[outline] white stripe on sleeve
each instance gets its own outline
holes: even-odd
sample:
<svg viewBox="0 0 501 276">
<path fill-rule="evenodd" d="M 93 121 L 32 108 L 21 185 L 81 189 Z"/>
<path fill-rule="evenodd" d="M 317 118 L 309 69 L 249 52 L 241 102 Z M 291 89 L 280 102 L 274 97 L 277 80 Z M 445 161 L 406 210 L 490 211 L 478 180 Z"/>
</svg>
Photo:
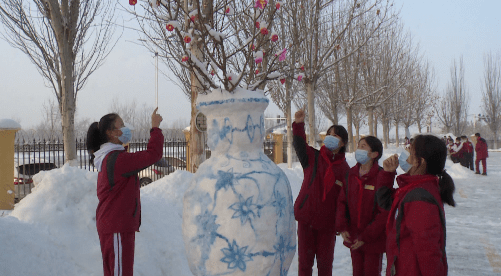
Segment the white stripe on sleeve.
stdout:
<svg viewBox="0 0 501 276">
<path fill-rule="evenodd" d="M 114 272 L 114 276 L 119 276 L 118 272 L 119 262 L 119 246 L 118 237 L 118 233 L 114 233 L 113 235 L 114 241 L 114 249 L 115 261 Z"/>
<path fill-rule="evenodd" d="M 119 239 L 118 238 L 119 244 L 119 252 L 120 250 L 119 255 L 119 276 L 122 276 L 122 252 L 123 254 L 122 241 L 121 243 L 122 238 L 120 233 L 118 233 Z"/>
</svg>

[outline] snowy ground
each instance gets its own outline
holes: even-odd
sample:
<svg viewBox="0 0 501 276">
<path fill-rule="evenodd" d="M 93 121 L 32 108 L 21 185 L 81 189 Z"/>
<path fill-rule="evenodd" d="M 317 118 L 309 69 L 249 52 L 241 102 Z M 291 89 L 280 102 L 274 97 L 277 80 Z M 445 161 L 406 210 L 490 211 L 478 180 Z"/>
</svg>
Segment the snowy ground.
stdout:
<svg viewBox="0 0 501 276">
<path fill-rule="evenodd" d="M 97 173 L 66 166 L 62 168 L 38 174 L 35 179 L 39 184 L 34 192 L 21 201 L 12 212 L 0 212 L 0 275 L 35 275 L 44 276 L 67 275 L 102 275 L 101 255 L 95 224 L 95 210 L 97 205 L 96 188 Z M 450 276 L 501 275 L 501 215 L 501 207 L 498 203 L 501 193 L 501 152 L 490 152 L 488 163 L 488 177 L 478 175 L 448 160 L 446 168 L 455 181 L 457 208 L 446 207 L 447 227 L 447 250 Z M 182 198 L 193 174 L 183 171 L 178 171 L 143 188 L 141 194 L 143 210 L 141 232 L 136 234 L 135 275 L 155 276 L 160 275 L 191 276 L 184 254 L 184 248 L 181 230 Z M 348 249 L 344 247 L 339 237 L 335 248 L 334 275 L 351 275 L 351 261 Z M 293 169 L 287 169 L 286 163 L 280 165 L 288 177 L 292 186 L 293 196 L 297 196 L 303 176 L 299 163 L 295 163 Z M 289 272 L 290 276 L 297 275 L 297 253 Z M 355 163 L 353 153 L 347 156 L 350 167 Z M 385 151 L 385 157 L 400 150 L 393 148 Z"/>
</svg>

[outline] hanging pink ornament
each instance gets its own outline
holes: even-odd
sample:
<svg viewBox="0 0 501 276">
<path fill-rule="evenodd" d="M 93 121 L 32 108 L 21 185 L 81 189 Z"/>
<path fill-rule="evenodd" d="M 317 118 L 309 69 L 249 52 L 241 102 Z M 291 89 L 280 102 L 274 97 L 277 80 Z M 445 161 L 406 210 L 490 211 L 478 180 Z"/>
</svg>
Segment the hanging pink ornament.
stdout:
<svg viewBox="0 0 501 276">
<path fill-rule="evenodd" d="M 184 55 L 182 58 L 182 62 L 184 62 L 188 61 L 188 56 Z"/>
<path fill-rule="evenodd" d="M 260 27 L 260 22 L 258 21 L 255 22 L 255 27 L 259 29 Z"/>
<path fill-rule="evenodd" d="M 255 5 L 254 7 L 257 8 L 264 9 L 266 6 L 268 2 L 267 0 L 256 0 Z"/>
<path fill-rule="evenodd" d="M 234 12 L 233 8 L 229 5 L 227 7 L 226 5 L 225 13 L 229 15 L 233 15 L 234 13 Z"/>
<path fill-rule="evenodd" d="M 255 48 L 256 48 L 254 44 L 251 45 L 251 50 L 255 50 Z"/>
<path fill-rule="evenodd" d="M 279 61 L 284 61 L 286 58 L 287 49 L 284 48 L 279 57 Z"/>
<path fill-rule="evenodd" d="M 269 33 L 267 28 L 265 27 L 264 27 L 260 29 L 261 34 L 266 35 Z"/>
<path fill-rule="evenodd" d="M 277 10 L 280 9 L 280 8 L 282 4 L 282 2 L 281 1 L 277 1 L 276 4 L 276 8 Z"/>
<path fill-rule="evenodd" d="M 300 68 L 303 72 L 305 69 L 304 64 L 303 66 L 302 64 Z"/>
<path fill-rule="evenodd" d="M 261 63 L 263 59 L 263 55 L 264 55 L 263 51 L 256 51 L 258 52 L 254 53 L 255 61 L 257 63 Z"/>
<path fill-rule="evenodd" d="M 299 75 L 298 73 L 297 79 L 298 81 L 302 81 L 302 80 L 304 76 L 304 74 L 300 73 Z"/>
</svg>

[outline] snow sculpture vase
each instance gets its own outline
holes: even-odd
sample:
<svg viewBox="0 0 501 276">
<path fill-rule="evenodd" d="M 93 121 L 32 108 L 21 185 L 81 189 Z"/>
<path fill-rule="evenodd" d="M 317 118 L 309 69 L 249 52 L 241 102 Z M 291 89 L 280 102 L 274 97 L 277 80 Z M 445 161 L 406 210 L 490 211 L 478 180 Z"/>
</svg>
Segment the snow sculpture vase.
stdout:
<svg viewBox="0 0 501 276">
<path fill-rule="evenodd" d="M 270 276 L 286 275 L 295 253 L 296 243 L 296 227 L 293 211 L 293 202 L 290 185 L 287 178 L 281 169 L 263 153 L 263 140 L 265 133 L 263 113 L 269 102 L 262 92 L 250 91 L 241 89 L 232 94 L 218 89 L 207 95 L 199 95 L 197 108 L 207 116 L 208 144 L 212 152 L 211 157 L 203 163 L 193 177 L 191 185 L 184 195 L 183 218 L 183 235 L 189 265 L 193 274 L 199 276 L 227 275 Z"/>
</svg>

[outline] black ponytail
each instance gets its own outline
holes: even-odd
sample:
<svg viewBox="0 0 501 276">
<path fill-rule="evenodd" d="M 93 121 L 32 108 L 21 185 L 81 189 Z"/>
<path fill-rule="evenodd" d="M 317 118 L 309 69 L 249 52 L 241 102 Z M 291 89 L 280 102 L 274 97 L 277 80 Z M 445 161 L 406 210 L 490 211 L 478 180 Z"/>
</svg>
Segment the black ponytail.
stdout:
<svg viewBox="0 0 501 276">
<path fill-rule="evenodd" d="M 418 135 L 415 139 L 412 145 L 414 149 L 417 159 L 423 158 L 426 162 L 426 173 L 429 174 L 439 176 L 439 184 L 440 194 L 442 202 L 454 207 L 455 203 L 453 196 L 455 189 L 454 181 L 448 173 L 444 169 L 447 156 L 447 148 L 444 142 L 437 137 L 430 135 Z"/>
<path fill-rule="evenodd" d="M 95 157 L 94 152 L 98 151 L 103 143 L 108 142 L 108 138 L 106 132 L 108 130 L 113 130 L 115 121 L 119 117 L 116 113 L 111 113 L 106 115 L 101 118 L 99 123 L 97 122 L 92 123 L 89 128 L 87 134 L 86 146 L 90 156 L 90 164 L 94 164 L 93 162 Z"/>
</svg>

